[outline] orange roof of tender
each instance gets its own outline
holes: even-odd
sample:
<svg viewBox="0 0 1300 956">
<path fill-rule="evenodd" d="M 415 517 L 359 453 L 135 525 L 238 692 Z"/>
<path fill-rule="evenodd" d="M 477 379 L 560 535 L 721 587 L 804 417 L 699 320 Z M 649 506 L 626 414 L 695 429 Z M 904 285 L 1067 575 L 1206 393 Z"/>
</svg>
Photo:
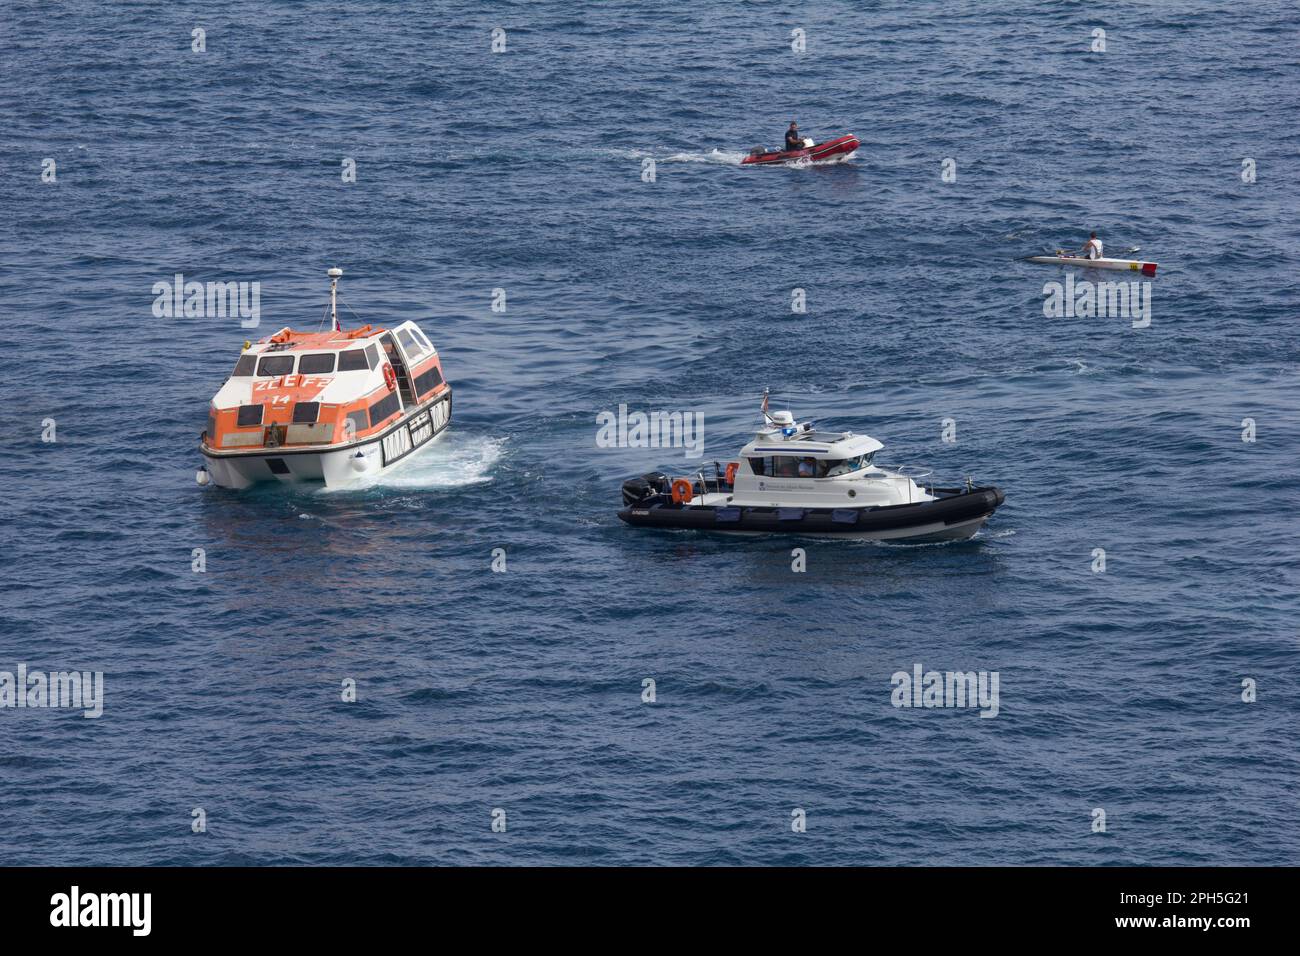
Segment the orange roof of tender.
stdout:
<svg viewBox="0 0 1300 956">
<path fill-rule="evenodd" d="M 368 324 L 356 329 L 346 331 L 340 330 L 333 330 L 321 332 L 299 332 L 287 328 L 259 341 L 259 345 L 272 344 L 286 345 L 287 349 L 313 349 L 340 348 L 358 340 L 372 337 L 383 333 L 386 329 L 374 328 Z"/>
</svg>

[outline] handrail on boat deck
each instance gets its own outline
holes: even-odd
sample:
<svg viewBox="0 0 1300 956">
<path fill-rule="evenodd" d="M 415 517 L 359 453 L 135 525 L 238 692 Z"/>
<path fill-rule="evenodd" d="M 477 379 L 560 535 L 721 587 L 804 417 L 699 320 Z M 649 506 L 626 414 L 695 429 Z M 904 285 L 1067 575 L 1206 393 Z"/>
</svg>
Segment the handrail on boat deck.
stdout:
<svg viewBox="0 0 1300 956">
<path fill-rule="evenodd" d="M 887 476 L 887 480 L 898 479 L 907 479 L 919 487 L 924 487 L 927 493 L 933 498 L 933 480 L 924 486 L 920 485 L 920 479 L 933 477 L 933 470 L 925 466 L 904 464 L 895 466 L 877 465 L 882 470 L 894 472 Z M 911 487 L 909 485 L 909 504 L 912 503 Z"/>
</svg>

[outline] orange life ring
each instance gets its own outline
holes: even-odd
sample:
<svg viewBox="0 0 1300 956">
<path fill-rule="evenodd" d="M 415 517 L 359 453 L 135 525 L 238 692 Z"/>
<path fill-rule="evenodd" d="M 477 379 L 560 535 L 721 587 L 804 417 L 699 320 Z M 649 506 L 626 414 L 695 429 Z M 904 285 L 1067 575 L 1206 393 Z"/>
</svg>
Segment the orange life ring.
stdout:
<svg viewBox="0 0 1300 956">
<path fill-rule="evenodd" d="M 384 379 L 389 391 L 393 391 L 396 387 L 397 381 L 396 373 L 391 364 L 385 363 L 383 370 Z"/>
<path fill-rule="evenodd" d="M 734 461 L 728 463 L 725 472 L 725 480 L 728 485 L 734 484 L 734 479 L 740 463 Z"/>
<path fill-rule="evenodd" d="M 688 503 L 693 499 L 693 488 L 691 482 L 683 478 L 678 478 L 673 481 L 671 485 L 671 493 L 672 501 L 677 504 Z"/>
</svg>

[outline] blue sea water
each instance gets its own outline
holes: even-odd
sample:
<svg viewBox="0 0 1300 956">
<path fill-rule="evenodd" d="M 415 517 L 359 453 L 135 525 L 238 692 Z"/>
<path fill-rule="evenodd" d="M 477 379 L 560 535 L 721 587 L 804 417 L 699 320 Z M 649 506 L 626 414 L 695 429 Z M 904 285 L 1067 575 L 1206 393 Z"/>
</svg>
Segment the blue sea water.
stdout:
<svg viewBox="0 0 1300 956">
<path fill-rule="evenodd" d="M 0 35 L 3 321 L 0 670 L 103 670 L 104 713 L 0 708 L 0 863 L 125 864 L 1298 864 L 1297 657 L 1300 89 L 1293 3 L 569 3 L 115 3 L 10 1 Z M 457 392 L 452 430 L 379 484 L 353 491 L 199 489 L 193 479 L 207 406 L 250 333 L 232 319 L 155 318 L 153 283 L 186 279 L 261 282 L 261 333 L 317 326 L 335 264 L 346 302 L 366 322 L 420 321 Z M 885 441 L 883 457 L 1001 486 L 1008 501 L 972 543 L 925 547 L 639 532 L 616 521 L 621 479 L 650 469 L 695 470 L 681 449 L 597 448 L 597 414 L 619 408 L 703 412 L 706 461 L 730 459 L 754 428 L 765 386 L 777 406 Z M 1017 258 L 1083 242 L 1089 229 L 1160 264 L 1147 329 L 1120 318 L 1044 318 L 1043 286 L 1066 273 Z M 1000 711 L 894 708 L 891 675 L 913 669 L 997 671 Z M 852 162 L 825 168 L 741 169 L 748 148 L 776 144 L 792 116 L 815 139 L 854 131 L 864 144 Z"/>
</svg>

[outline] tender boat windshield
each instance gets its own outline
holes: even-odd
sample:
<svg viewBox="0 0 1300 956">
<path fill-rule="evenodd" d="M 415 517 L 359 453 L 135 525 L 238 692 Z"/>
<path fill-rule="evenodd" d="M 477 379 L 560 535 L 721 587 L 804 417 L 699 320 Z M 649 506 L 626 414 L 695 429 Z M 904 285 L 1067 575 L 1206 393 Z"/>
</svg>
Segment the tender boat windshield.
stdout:
<svg viewBox="0 0 1300 956">
<path fill-rule="evenodd" d="M 269 377 L 290 374 L 294 371 L 294 357 L 290 355 L 265 355 L 260 359 L 257 369 L 257 377 Z"/>
<path fill-rule="evenodd" d="M 299 361 L 299 373 L 304 375 L 313 374 L 329 374 L 334 372 L 335 362 L 335 353 L 314 353 L 302 355 Z"/>
</svg>

